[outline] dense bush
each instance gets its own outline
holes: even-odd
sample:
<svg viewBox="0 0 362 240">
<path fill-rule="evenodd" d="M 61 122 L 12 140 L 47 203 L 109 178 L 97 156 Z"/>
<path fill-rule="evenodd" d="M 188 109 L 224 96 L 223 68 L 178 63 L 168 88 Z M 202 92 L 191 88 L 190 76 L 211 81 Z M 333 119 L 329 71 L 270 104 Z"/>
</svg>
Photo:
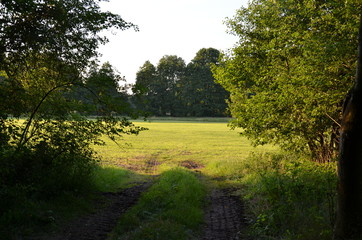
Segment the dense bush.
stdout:
<svg viewBox="0 0 362 240">
<path fill-rule="evenodd" d="M 248 173 L 243 180 L 245 187 L 245 198 L 247 203 L 249 216 L 251 220 L 251 234 L 257 236 L 257 239 L 269 239 L 274 236 L 277 239 L 331 239 L 335 212 L 336 179 L 335 164 L 318 164 L 305 160 L 300 160 L 298 156 L 283 154 L 265 154 L 263 155 L 252 155 L 247 161 L 245 165 L 247 169 Z"/>
<path fill-rule="evenodd" d="M 34 211 L 38 206 L 37 202 L 52 199 L 67 193 L 74 194 L 80 194 L 88 191 L 92 185 L 93 170 L 97 164 L 97 158 L 92 148 L 92 144 L 103 144 L 99 137 L 107 135 L 114 139 L 121 134 L 129 134 L 138 133 L 142 128 L 136 127 L 128 121 L 111 118 L 107 119 L 90 120 L 79 118 L 75 120 L 33 120 L 31 128 L 25 138 L 23 133 L 28 121 L 1 120 L 0 136 L 3 141 L 0 142 L 0 213 L 0 226 L 14 226 L 15 228 L 24 227 L 23 223 L 37 222 L 33 219 L 44 218 Z M 16 229 L 0 228 L 0 232 L 4 232 L 3 235 L 10 233 Z"/>
</svg>

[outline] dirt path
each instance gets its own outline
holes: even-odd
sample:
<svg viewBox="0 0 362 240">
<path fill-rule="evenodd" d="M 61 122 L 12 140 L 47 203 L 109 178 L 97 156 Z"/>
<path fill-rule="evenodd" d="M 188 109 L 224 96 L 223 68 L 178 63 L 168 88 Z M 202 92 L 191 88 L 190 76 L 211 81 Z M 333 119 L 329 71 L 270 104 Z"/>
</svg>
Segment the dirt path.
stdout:
<svg viewBox="0 0 362 240">
<path fill-rule="evenodd" d="M 121 216 L 137 202 L 142 192 L 146 191 L 153 181 L 149 181 L 123 190 L 123 191 L 115 193 L 102 193 L 102 201 L 99 201 L 92 212 L 71 222 L 60 232 L 52 236 L 45 236 L 34 238 L 28 238 L 25 240 L 106 240 L 110 232 L 113 230 Z M 216 188 L 211 191 L 208 198 L 209 205 L 205 211 L 205 223 L 203 227 L 203 233 L 200 240 L 241 240 L 241 231 L 245 225 L 243 221 L 243 207 L 239 197 L 233 195 L 233 189 L 229 188 L 222 189 Z M 146 166 L 150 172 L 154 170 L 156 161 L 149 161 Z"/>
<path fill-rule="evenodd" d="M 210 204 L 206 210 L 205 215 L 205 224 L 203 232 L 204 232 L 203 236 L 200 240 L 237 240 L 241 239 L 241 231 L 245 225 L 242 214 L 243 214 L 243 207 L 239 197 L 232 195 L 233 189 L 228 188 L 226 189 L 219 189 L 217 188 L 212 190 L 208 200 Z"/>
<path fill-rule="evenodd" d="M 136 203 L 140 196 L 151 184 L 150 182 L 146 182 L 123 190 L 123 191 L 115 193 L 102 193 L 103 200 L 97 204 L 93 212 L 80 218 L 76 219 L 67 225 L 64 230 L 54 236 L 41 237 L 37 238 L 30 238 L 26 240 L 105 240 L 110 232 L 113 230 L 121 216 L 125 212 Z"/>
</svg>

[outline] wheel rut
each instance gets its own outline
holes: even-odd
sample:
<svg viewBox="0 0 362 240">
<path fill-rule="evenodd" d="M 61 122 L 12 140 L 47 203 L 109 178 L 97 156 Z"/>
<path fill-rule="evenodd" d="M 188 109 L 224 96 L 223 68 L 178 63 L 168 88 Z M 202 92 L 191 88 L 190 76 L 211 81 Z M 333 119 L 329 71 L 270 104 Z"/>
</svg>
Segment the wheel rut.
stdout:
<svg viewBox="0 0 362 240">
<path fill-rule="evenodd" d="M 96 204 L 94 210 L 90 213 L 74 220 L 65 226 L 62 231 L 52 236 L 36 238 L 30 238 L 27 240 L 101 240 L 105 240 L 112 231 L 116 225 L 121 216 L 137 202 L 142 192 L 146 191 L 152 183 L 150 182 L 146 182 L 123 190 L 119 192 L 111 193 L 102 193 L 102 200 Z"/>
<path fill-rule="evenodd" d="M 209 205 L 205 212 L 205 225 L 203 229 L 203 236 L 199 240 L 241 240 L 241 233 L 246 224 L 243 215 L 243 206 L 241 202 L 239 197 L 232 195 L 234 190 L 232 188 L 220 189 L 217 188 L 212 190 L 208 198 Z"/>
</svg>

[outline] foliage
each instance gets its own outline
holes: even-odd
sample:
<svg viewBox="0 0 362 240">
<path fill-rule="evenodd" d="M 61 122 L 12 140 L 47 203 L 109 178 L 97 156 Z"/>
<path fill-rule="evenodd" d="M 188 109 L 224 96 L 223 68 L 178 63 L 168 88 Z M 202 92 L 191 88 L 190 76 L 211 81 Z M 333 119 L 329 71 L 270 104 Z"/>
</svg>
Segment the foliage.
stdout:
<svg viewBox="0 0 362 240">
<path fill-rule="evenodd" d="M 131 107 L 128 100 L 127 85 L 121 83 L 126 81 L 113 66 L 107 62 L 100 66 L 94 64 L 84 78 L 82 83 L 74 85 L 65 96 L 68 101 L 72 101 L 74 109 L 83 115 L 103 116 L 112 113 L 112 114 L 125 115 L 132 114 Z"/>
<path fill-rule="evenodd" d="M 199 50 L 193 60 L 187 65 L 186 76 L 180 84 L 180 92 L 179 97 L 183 106 L 185 109 L 183 115 L 186 116 L 194 116 L 198 117 L 203 116 L 225 116 L 225 112 L 227 107 L 226 101 L 229 97 L 227 92 L 218 84 L 217 85 L 211 71 L 211 66 L 218 63 L 220 52 L 217 50 L 212 48 L 204 49 Z"/>
<path fill-rule="evenodd" d="M 25 198 L 34 201 L 34 199 L 43 200 L 47 200 L 55 198 L 67 192 L 74 194 L 79 194 L 89 190 L 93 181 L 93 173 L 98 162 L 92 149 L 94 144 L 102 144 L 105 142 L 99 137 L 104 136 L 108 136 L 113 139 L 124 134 L 137 134 L 142 128 L 136 127 L 127 121 L 111 120 L 106 121 L 99 119 L 95 121 L 91 121 L 84 119 L 70 121 L 52 120 L 34 121 L 30 135 L 22 145 L 18 144 L 21 137 L 22 127 L 15 123 L 8 125 L 6 121 L 2 122 L 2 136 L 6 137 L 8 141 L 0 146 L 0 200 L 0 211 L 4 214 L 0 219 L 5 225 L 1 226 L 17 226 L 16 222 L 22 218 L 24 212 L 17 213 L 18 215 L 13 215 L 19 206 L 18 202 Z M 8 229 L 0 229 L 7 231 Z"/>
<path fill-rule="evenodd" d="M 132 99 L 133 104 L 136 105 L 136 108 L 146 113 L 147 116 L 150 113 L 154 113 L 158 111 L 157 104 L 157 75 L 156 68 L 150 61 L 146 61 L 142 67 L 140 67 L 136 77 L 136 82 L 132 89 L 134 95 Z"/>
<path fill-rule="evenodd" d="M 102 31 L 114 27 L 123 30 L 136 26 L 125 21 L 118 15 L 107 12 L 102 12 L 99 5 L 99 1 L 89 0 L 74 1 L 72 0 L 59 1 L 53 0 L 48 1 L 34 0 L 25 1 L 19 0 L 1 0 L 0 17 L 0 69 L 5 70 L 9 77 L 18 72 L 19 68 L 25 68 L 24 63 L 28 57 L 38 53 L 52 56 L 62 60 L 78 69 L 87 66 L 89 59 L 97 55 L 96 51 L 99 44 L 107 43 L 107 39 L 96 34 Z"/>
<path fill-rule="evenodd" d="M 219 85 L 215 83 L 210 69 L 212 64 L 216 64 L 219 56 L 219 51 L 210 47 L 209 49 L 202 49 L 198 52 L 193 60 L 186 66 L 185 61 L 176 56 L 164 56 L 159 62 L 157 66 L 152 65 L 149 61 L 146 61 L 137 74 L 136 83 L 133 90 L 135 94 L 135 101 L 139 108 L 153 115 L 160 116 L 170 115 L 173 116 L 183 116 L 210 117 L 225 116 L 226 100 L 228 96 L 227 92 Z"/>
<path fill-rule="evenodd" d="M 161 116 L 170 115 L 175 116 L 175 109 L 179 103 L 178 102 L 176 97 L 177 93 L 177 84 L 184 75 L 185 67 L 185 63 L 183 59 L 174 55 L 168 56 L 166 55 L 160 59 L 157 68 L 148 61 L 142 66 L 137 74 L 135 88 L 134 86 L 134 91 L 141 102 L 141 107 L 143 104 L 143 110 L 148 111 L 154 115 Z"/>
<path fill-rule="evenodd" d="M 206 192 L 205 188 L 196 177 L 191 172 L 181 169 L 174 169 L 163 173 L 155 184 L 145 193 L 141 197 L 140 201 L 129 211 L 122 217 L 112 239 L 173 239 L 177 240 L 186 239 L 190 239 L 195 236 L 195 232 L 203 220 L 203 210 L 202 212 L 203 203 Z"/>
<path fill-rule="evenodd" d="M 296 156 L 284 154 L 253 154 L 243 163 L 247 173 L 242 178 L 244 193 L 243 193 L 251 223 L 251 229 L 250 234 L 259 239 L 269 239 L 273 237 L 280 239 L 331 239 L 332 237 L 335 212 L 335 201 L 337 177 L 336 176 L 336 166 L 333 164 L 327 164 L 321 165 L 305 160 L 300 160 L 300 156 Z"/>
<path fill-rule="evenodd" d="M 341 116 L 341 108 L 345 94 L 353 83 L 356 53 L 358 21 L 361 7 L 361 1 L 276 0 L 253 0 L 247 8 L 241 8 L 233 19 L 228 19 L 227 24 L 229 31 L 240 38 L 239 44 L 229 54 L 225 54 L 219 65 L 214 70 L 215 79 L 231 93 L 231 99 L 228 105 L 232 114 L 236 119 L 231 125 L 244 129 L 244 134 L 253 140 L 255 144 L 276 143 L 286 149 L 302 152 L 308 152 L 312 154 L 313 159 L 320 161 L 328 161 L 335 158 L 338 140 L 338 129 Z"/>
<path fill-rule="evenodd" d="M 107 43 L 107 39 L 96 34 L 113 27 L 123 30 L 136 26 L 126 22 L 118 15 L 100 11 L 99 1 L 91 0 L 74 1 L 70 0 L 59 1 L 53 0 L 48 1 L 36 0 L 25 1 L 19 0 L 5 0 L 0 2 L 0 95 L 3 100 L 0 104 L 0 194 L 1 227 L 15 225 L 27 212 L 20 209 L 18 204 L 23 198 L 33 202 L 56 197 L 66 192 L 79 193 L 86 190 L 91 181 L 92 173 L 97 162 L 92 145 L 105 143 L 99 138 L 105 134 L 113 140 L 125 134 L 137 134 L 142 128 L 137 127 L 125 119 L 114 118 L 111 111 L 96 120 L 89 120 L 77 114 L 77 101 L 69 98 L 75 85 L 84 87 L 82 74 L 95 60 L 99 44 Z M 111 74 L 112 67 L 106 64 L 103 78 Z M 25 121 L 21 120 L 15 121 L 12 117 L 26 117 Z M 98 73 L 94 73 L 91 77 L 96 78 Z M 20 233 L 23 227 L 20 223 Z"/>
</svg>

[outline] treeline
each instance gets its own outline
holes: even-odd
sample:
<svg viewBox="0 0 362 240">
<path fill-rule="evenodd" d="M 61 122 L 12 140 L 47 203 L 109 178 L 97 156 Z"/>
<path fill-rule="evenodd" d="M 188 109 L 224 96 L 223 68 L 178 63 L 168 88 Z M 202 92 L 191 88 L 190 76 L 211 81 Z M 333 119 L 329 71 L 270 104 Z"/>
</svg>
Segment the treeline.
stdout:
<svg viewBox="0 0 362 240">
<path fill-rule="evenodd" d="M 73 102 L 72 108 L 74 114 L 87 117 L 92 116 L 104 116 L 109 114 L 126 116 L 131 115 L 136 111 L 131 108 L 131 96 L 129 92 L 131 85 L 126 83 L 126 81 L 114 67 L 108 62 L 106 62 L 101 65 L 93 64 L 90 69 L 80 80 L 78 84 L 73 85 L 65 95 L 68 102 Z"/>
<path fill-rule="evenodd" d="M 215 82 L 211 69 L 212 65 L 217 65 L 220 54 L 218 50 L 211 48 L 199 50 L 190 63 L 186 65 L 185 61 L 181 58 L 174 55 L 169 56 L 167 55 L 161 58 L 157 66 L 155 66 L 147 60 L 137 73 L 136 82 L 133 88 L 134 95 L 131 101 L 137 109 L 147 113 L 150 115 L 161 116 L 213 117 L 226 116 L 227 100 L 229 96 L 228 92 Z"/>
<path fill-rule="evenodd" d="M 110 112 L 120 115 L 172 116 L 181 117 L 220 117 L 227 116 L 227 101 L 229 94 L 220 84 L 216 83 L 211 70 L 212 66 L 217 66 L 220 53 L 218 50 L 211 48 L 199 50 L 193 60 L 188 64 L 180 57 L 173 55 L 167 55 L 161 58 L 156 66 L 147 60 L 140 68 L 136 76 L 136 80 L 135 84 L 127 84 L 125 80 L 115 68 L 107 62 L 100 66 L 94 64 L 87 73 L 77 85 L 73 85 L 71 91 L 67 93 L 67 97 L 68 101 L 75 101 L 74 106 L 78 106 L 75 113 L 87 116 L 92 115 L 101 116 Z"/>
</svg>

